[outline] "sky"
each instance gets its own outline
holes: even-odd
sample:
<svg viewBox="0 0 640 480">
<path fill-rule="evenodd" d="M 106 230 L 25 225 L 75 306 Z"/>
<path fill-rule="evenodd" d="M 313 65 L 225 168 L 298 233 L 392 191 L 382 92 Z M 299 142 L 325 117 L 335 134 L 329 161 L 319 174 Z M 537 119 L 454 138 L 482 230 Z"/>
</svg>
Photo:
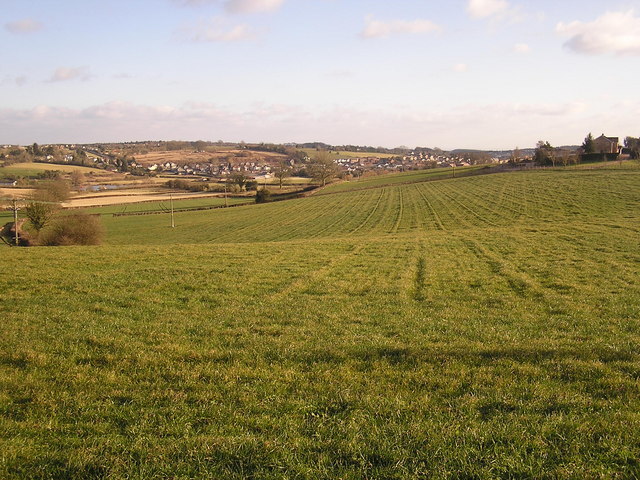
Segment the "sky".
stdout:
<svg viewBox="0 0 640 480">
<path fill-rule="evenodd" d="M 320 141 L 335 145 L 355 145 L 495 149 L 527 148 L 544 139 L 554 145 L 579 145 L 586 135 L 640 136 L 640 0 L 74 0 L 0 0 L 0 144 L 86 143 L 155 140 L 217 140 L 276 143 Z"/>
</svg>

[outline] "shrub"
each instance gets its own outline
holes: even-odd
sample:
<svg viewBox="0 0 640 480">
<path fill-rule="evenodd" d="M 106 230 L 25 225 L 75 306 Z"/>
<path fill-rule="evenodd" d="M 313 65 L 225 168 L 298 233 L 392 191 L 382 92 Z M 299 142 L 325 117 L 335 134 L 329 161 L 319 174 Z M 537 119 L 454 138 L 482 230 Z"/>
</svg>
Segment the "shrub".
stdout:
<svg viewBox="0 0 640 480">
<path fill-rule="evenodd" d="M 24 209 L 26 216 L 35 230 L 39 232 L 48 224 L 49 224 L 60 207 L 56 204 L 47 202 L 41 202 L 31 201 Z"/>
<path fill-rule="evenodd" d="M 69 183 L 61 179 L 53 180 L 44 182 L 38 185 L 34 195 L 34 200 L 38 201 L 59 202 L 67 200 L 70 195 Z"/>
<path fill-rule="evenodd" d="M 193 192 L 201 192 L 209 190 L 208 184 L 203 182 L 197 183 L 184 180 L 180 179 L 176 179 L 167 181 L 165 185 L 169 188 L 174 189 L 179 189 L 188 191 Z"/>
<path fill-rule="evenodd" d="M 265 188 L 263 188 L 256 191 L 256 203 L 266 203 L 270 201 L 271 201 L 271 192 Z"/>
<path fill-rule="evenodd" d="M 43 245 L 54 246 L 81 245 L 97 245 L 101 243 L 104 235 L 104 231 L 99 215 L 92 215 L 82 212 L 57 217 L 55 223 L 45 232 L 41 241 Z"/>
</svg>

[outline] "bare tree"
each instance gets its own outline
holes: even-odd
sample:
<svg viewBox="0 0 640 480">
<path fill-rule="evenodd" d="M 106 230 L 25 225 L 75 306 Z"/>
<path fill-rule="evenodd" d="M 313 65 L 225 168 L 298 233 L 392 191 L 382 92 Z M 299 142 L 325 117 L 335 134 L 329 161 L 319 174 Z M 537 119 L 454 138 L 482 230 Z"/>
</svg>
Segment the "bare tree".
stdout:
<svg viewBox="0 0 640 480">
<path fill-rule="evenodd" d="M 242 191 L 245 187 L 249 180 L 250 180 L 248 176 L 241 172 L 235 172 L 230 175 L 229 180 L 228 178 L 229 183 L 238 185 L 239 190 Z"/>
<path fill-rule="evenodd" d="M 325 186 L 328 180 L 329 180 L 336 176 L 338 172 L 338 166 L 332 159 L 328 151 L 324 150 L 319 150 L 311 161 L 308 166 L 308 170 L 313 179 Z"/>
<path fill-rule="evenodd" d="M 279 188 L 282 189 L 284 180 L 289 177 L 291 173 L 291 169 L 284 160 L 280 160 L 278 164 L 274 170 L 274 176 L 278 179 L 279 183 Z"/>
<path fill-rule="evenodd" d="M 67 200 L 70 195 L 69 183 L 64 180 L 58 179 L 52 181 L 48 181 L 41 184 L 34 194 L 34 200 L 38 201 L 53 202 L 61 202 Z"/>
<path fill-rule="evenodd" d="M 50 223 L 60 208 L 59 203 L 69 198 L 69 184 L 65 181 L 60 179 L 41 183 L 34 193 L 31 200 L 25 207 L 25 215 L 38 233 L 46 226 Z"/>
<path fill-rule="evenodd" d="M 518 146 L 512 152 L 510 158 L 510 162 L 515 164 L 519 162 L 521 157 L 521 152 Z"/>
<path fill-rule="evenodd" d="M 75 169 L 70 175 L 71 182 L 74 187 L 77 188 L 81 187 L 84 183 L 85 179 L 84 173 L 79 170 Z"/>
</svg>

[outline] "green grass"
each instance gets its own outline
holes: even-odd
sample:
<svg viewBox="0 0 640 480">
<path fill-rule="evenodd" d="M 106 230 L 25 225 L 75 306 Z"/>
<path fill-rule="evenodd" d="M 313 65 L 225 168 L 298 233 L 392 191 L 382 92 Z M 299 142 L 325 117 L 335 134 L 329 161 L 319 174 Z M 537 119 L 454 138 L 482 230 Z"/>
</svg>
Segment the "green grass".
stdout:
<svg viewBox="0 0 640 480">
<path fill-rule="evenodd" d="M 342 192 L 383 186 L 388 185 L 394 185 L 414 183 L 419 183 L 432 180 L 441 180 L 454 177 L 454 175 L 461 177 L 485 168 L 485 166 L 456 167 L 455 173 L 451 167 L 394 173 L 387 173 L 375 176 L 358 178 L 347 182 L 341 182 L 332 184 L 322 189 L 322 193 L 329 193 Z"/>
<path fill-rule="evenodd" d="M 100 207 L 92 207 L 83 210 L 93 214 L 97 213 L 104 214 L 146 212 L 166 212 L 170 211 L 171 205 L 169 200 L 164 201 L 157 201 L 123 204 Z M 184 199 L 174 199 L 173 204 L 175 210 L 205 207 L 220 206 L 225 205 L 225 199 L 221 197 L 202 197 L 204 198 Z M 254 198 L 237 198 L 229 197 L 227 200 L 228 205 L 234 205 L 254 202 Z"/>
<path fill-rule="evenodd" d="M 329 154 L 331 158 L 335 159 L 346 158 L 388 158 L 397 157 L 397 154 L 386 153 L 364 152 L 340 151 L 331 151 Z M 317 151 L 316 149 L 310 148 L 300 149 L 300 150 L 306 153 L 309 157 L 313 158 Z"/>
<path fill-rule="evenodd" d="M 540 171 L 490 175 L 398 186 L 392 186 L 328 195 L 320 195 L 294 201 L 204 212 L 187 212 L 176 215 L 176 221 L 185 228 L 166 231 L 167 219 L 162 216 L 105 218 L 109 233 L 108 242 L 114 244 L 132 244 L 219 243 L 279 241 L 325 238 L 374 237 L 406 233 L 424 234 L 436 231 L 524 227 L 537 225 L 543 227 L 557 223 L 588 224 L 604 222 L 626 224 L 633 219 L 637 219 L 639 170 L 568 172 Z"/>
<path fill-rule="evenodd" d="M 5 167 L 0 167 L 0 178 L 7 176 L 30 177 L 34 177 L 45 171 L 61 171 L 67 173 L 77 170 L 81 171 L 83 173 L 88 173 L 105 174 L 105 171 L 96 168 L 65 164 L 53 164 L 45 163 L 29 162 L 27 163 L 18 163 Z"/>
<path fill-rule="evenodd" d="M 640 473 L 640 250 L 640 171 L 533 172 L 475 177 L 336 194 L 286 202 L 176 215 L 177 229 L 168 228 L 165 216 L 105 218 L 109 244 L 99 247 L 3 248 L 0 298 L 0 478 L 278 478 L 488 478 L 637 478 Z"/>
</svg>

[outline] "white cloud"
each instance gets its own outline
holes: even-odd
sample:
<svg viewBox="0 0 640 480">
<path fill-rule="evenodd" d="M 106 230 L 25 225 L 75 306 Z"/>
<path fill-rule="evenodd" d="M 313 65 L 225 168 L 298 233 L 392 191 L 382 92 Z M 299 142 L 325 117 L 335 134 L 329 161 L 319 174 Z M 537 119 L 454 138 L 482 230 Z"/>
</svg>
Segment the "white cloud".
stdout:
<svg viewBox="0 0 640 480">
<path fill-rule="evenodd" d="M 214 3 L 218 3 L 218 0 L 173 0 L 175 4 L 176 3 L 180 5 L 187 6 L 197 6 L 201 5 Z"/>
<path fill-rule="evenodd" d="M 78 79 L 85 81 L 90 79 L 91 75 L 87 67 L 77 67 L 73 68 L 69 67 L 61 67 L 57 68 L 47 82 L 57 82 L 68 81 Z"/>
<path fill-rule="evenodd" d="M 636 17 L 633 9 L 626 12 L 608 12 L 591 22 L 585 23 L 578 21 L 571 22 L 567 24 L 559 23 L 556 28 L 557 33 L 570 38 L 565 42 L 566 47 L 578 53 L 593 54 L 640 55 L 640 17 Z"/>
<path fill-rule="evenodd" d="M 366 25 L 360 36 L 366 38 L 382 38 L 397 34 L 424 34 L 441 31 L 441 27 L 429 20 L 419 19 L 409 21 L 403 20 L 379 21 L 368 15 L 366 19 Z"/>
<path fill-rule="evenodd" d="M 526 54 L 530 53 L 531 49 L 531 47 L 527 44 L 523 43 L 519 43 L 514 45 L 513 49 L 515 53 L 522 54 Z"/>
<path fill-rule="evenodd" d="M 226 20 L 220 17 L 215 17 L 207 21 L 201 21 L 194 25 L 190 26 L 186 26 L 179 30 L 179 33 L 191 41 L 198 42 L 232 42 L 248 40 L 253 38 L 257 35 L 248 24 L 241 24 L 228 26 Z"/>
<path fill-rule="evenodd" d="M 279 9 L 284 4 L 284 0 L 227 0 L 225 3 L 225 9 L 230 12 L 235 13 L 253 13 L 273 11 Z"/>
<path fill-rule="evenodd" d="M 589 106 L 583 102 L 575 101 L 577 102 L 571 102 L 556 104 L 522 104 L 502 105 L 497 109 L 506 114 L 510 113 L 531 116 L 546 116 L 554 117 L 583 113 Z"/>
<path fill-rule="evenodd" d="M 464 63 L 458 63 L 452 67 L 454 72 L 460 73 L 464 73 L 468 71 L 468 65 Z"/>
<path fill-rule="evenodd" d="M 24 75 L 15 76 L 7 75 L 0 80 L 0 85 L 6 85 L 13 84 L 19 87 L 26 85 L 28 82 L 28 78 Z"/>
<path fill-rule="evenodd" d="M 223 3 L 225 11 L 232 13 L 239 13 L 243 14 L 248 13 L 256 13 L 274 11 L 280 8 L 285 2 L 285 0 L 200 0 L 174 0 L 175 3 L 186 6 L 197 6 L 209 4 L 216 4 Z"/>
<path fill-rule="evenodd" d="M 12 33 L 30 33 L 38 31 L 42 29 L 43 25 L 39 22 L 35 20 L 30 19 L 17 20 L 19 21 L 10 22 L 5 24 L 5 29 Z"/>
<path fill-rule="evenodd" d="M 504 13 L 509 9 L 509 3 L 505 0 L 469 0 L 467 4 L 467 11 L 473 18 L 485 18 Z"/>
<path fill-rule="evenodd" d="M 554 104 L 516 104 L 512 103 L 449 105 L 424 109 L 404 104 L 391 109 L 338 106 L 318 109 L 294 105 L 256 103 L 246 107 L 221 107 L 212 103 L 192 102 L 177 106 L 152 106 L 115 101 L 82 109 L 46 106 L 29 109 L 0 109 L 0 143 L 81 143 L 138 140 L 143 138 L 164 139 L 215 139 L 276 142 L 321 140 L 331 144 L 436 145 L 446 148 L 510 148 L 514 145 L 531 146 L 542 137 L 558 144 L 580 142 L 597 117 L 602 117 L 602 111 L 590 111 L 585 104 L 578 102 Z M 615 108 L 615 123 L 600 121 L 603 129 L 614 132 L 632 131 L 631 126 L 636 125 L 637 101 L 634 108 Z M 538 126 L 534 133 L 531 128 L 532 123 Z"/>
</svg>

